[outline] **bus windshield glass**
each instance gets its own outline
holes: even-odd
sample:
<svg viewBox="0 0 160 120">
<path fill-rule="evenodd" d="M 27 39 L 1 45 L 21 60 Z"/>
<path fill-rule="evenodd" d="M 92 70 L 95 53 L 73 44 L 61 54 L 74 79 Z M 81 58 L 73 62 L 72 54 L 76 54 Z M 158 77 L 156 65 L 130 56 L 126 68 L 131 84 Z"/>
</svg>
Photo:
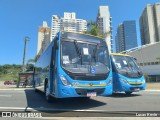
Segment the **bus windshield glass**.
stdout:
<svg viewBox="0 0 160 120">
<path fill-rule="evenodd" d="M 114 64 L 117 71 L 119 71 L 117 72 L 121 74 L 135 77 L 142 76 L 142 72 L 138 65 L 137 64 L 133 57 L 128 56 L 124 56 L 114 55 L 112 57 L 113 64 Z"/>
<path fill-rule="evenodd" d="M 108 50 L 106 45 L 101 45 L 98 43 L 83 42 L 74 40 L 75 41 L 63 41 L 61 44 L 61 66 L 66 70 L 72 73 L 76 73 L 97 74 L 104 74 L 109 72 L 110 68 L 109 55 Z"/>
</svg>

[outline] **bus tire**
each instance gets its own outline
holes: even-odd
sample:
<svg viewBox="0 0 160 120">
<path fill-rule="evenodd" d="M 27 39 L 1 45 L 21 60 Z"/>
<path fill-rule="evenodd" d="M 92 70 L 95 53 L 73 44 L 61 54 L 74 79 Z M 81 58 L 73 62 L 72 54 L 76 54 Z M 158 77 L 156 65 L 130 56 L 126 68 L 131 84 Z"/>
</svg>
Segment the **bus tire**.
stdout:
<svg viewBox="0 0 160 120">
<path fill-rule="evenodd" d="M 38 91 L 35 87 L 34 91 L 37 93 Z"/>
<path fill-rule="evenodd" d="M 52 102 L 52 99 L 50 95 L 49 94 L 48 81 L 46 81 L 45 86 L 45 97 L 47 102 L 50 103 Z"/>
<path fill-rule="evenodd" d="M 125 91 L 126 95 L 131 95 L 133 93 L 131 92 L 126 92 Z"/>
</svg>

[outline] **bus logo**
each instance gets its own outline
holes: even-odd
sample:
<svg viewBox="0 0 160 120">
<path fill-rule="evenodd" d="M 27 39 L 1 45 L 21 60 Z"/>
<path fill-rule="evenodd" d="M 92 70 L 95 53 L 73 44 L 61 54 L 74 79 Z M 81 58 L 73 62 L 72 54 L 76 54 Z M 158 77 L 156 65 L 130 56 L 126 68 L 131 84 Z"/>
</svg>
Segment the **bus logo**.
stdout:
<svg viewBox="0 0 160 120">
<path fill-rule="evenodd" d="M 88 84 L 91 86 L 93 86 L 93 83 Z"/>
<path fill-rule="evenodd" d="M 95 68 L 91 66 L 90 71 L 90 72 L 94 74 L 95 72 L 96 74 L 96 69 Z"/>
</svg>

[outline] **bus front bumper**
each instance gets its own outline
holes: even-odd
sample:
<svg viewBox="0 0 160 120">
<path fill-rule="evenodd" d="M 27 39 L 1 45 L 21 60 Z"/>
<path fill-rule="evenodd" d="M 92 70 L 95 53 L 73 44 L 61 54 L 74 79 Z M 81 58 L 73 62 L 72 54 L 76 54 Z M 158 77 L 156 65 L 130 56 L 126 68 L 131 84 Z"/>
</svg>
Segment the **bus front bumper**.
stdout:
<svg viewBox="0 0 160 120">
<path fill-rule="evenodd" d="M 134 85 L 126 84 L 124 85 L 123 83 L 122 87 L 122 91 L 127 92 L 138 92 L 142 90 L 145 90 L 146 86 L 144 82 L 143 84 L 139 85 Z"/>
<path fill-rule="evenodd" d="M 66 86 L 60 85 L 55 95 L 56 98 L 61 98 L 76 97 L 90 97 L 89 94 L 93 95 L 94 96 L 102 96 L 111 95 L 112 93 L 112 83 L 111 85 L 104 87 L 99 87 L 83 88 L 76 88 L 72 86 Z"/>
</svg>

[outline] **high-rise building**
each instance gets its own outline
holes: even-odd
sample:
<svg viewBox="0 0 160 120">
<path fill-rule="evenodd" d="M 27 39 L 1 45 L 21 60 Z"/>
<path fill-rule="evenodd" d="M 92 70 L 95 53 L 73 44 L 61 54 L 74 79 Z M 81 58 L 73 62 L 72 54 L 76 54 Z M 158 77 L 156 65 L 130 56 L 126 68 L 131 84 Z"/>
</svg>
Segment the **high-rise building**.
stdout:
<svg viewBox="0 0 160 120">
<path fill-rule="evenodd" d="M 160 3 L 157 3 L 153 5 L 149 4 L 145 7 L 141 15 L 139 20 L 140 24 L 141 41 L 142 46 L 143 45 L 153 43 L 160 41 Z"/>
<path fill-rule="evenodd" d="M 124 39 L 124 31 L 123 33 L 124 29 L 123 24 L 121 24 L 118 26 L 117 33 L 115 39 L 116 48 L 116 52 L 120 52 L 125 50 Z"/>
<path fill-rule="evenodd" d="M 81 33 L 87 30 L 87 21 L 82 19 L 76 19 L 76 13 L 74 12 L 70 13 L 66 12 L 64 12 L 64 18 L 60 18 L 59 16 L 55 15 L 52 16 L 52 39 L 53 39 L 57 32 L 61 30 L 75 32 Z"/>
<path fill-rule="evenodd" d="M 105 36 L 105 39 L 108 46 L 109 52 L 113 52 L 113 44 L 112 40 L 113 42 L 112 37 L 112 30 L 111 21 L 112 23 L 110 15 L 109 8 L 108 6 L 100 6 L 99 9 L 96 21 L 100 34 L 100 35 Z"/>
<path fill-rule="evenodd" d="M 51 30 L 48 26 L 46 21 L 43 21 L 43 25 L 42 26 L 38 28 L 38 41 L 37 50 L 37 54 L 39 54 L 39 55 L 46 49 L 50 42 L 51 32 Z"/>
<path fill-rule="evenodd" d="M 51 32 L 51 42 L 52 40 L 57 33 L 60 29 L 61 20 L 60 16 L 54 15 L 52 15 L 52 21 L 51 25 L 52 23 Z"/>
<path fill-rule="evenodd" d="M 121 52 L 132 48 L 137 47 L 137 39 L 136 26 L 136 22 L 133 20 L 129 20 L 131 21 L 124 21 L 123 23 L 118 26 L 117 30 L 116 39 L 115 37 L 116 48 L 116 52 Z"/>
</svg>

